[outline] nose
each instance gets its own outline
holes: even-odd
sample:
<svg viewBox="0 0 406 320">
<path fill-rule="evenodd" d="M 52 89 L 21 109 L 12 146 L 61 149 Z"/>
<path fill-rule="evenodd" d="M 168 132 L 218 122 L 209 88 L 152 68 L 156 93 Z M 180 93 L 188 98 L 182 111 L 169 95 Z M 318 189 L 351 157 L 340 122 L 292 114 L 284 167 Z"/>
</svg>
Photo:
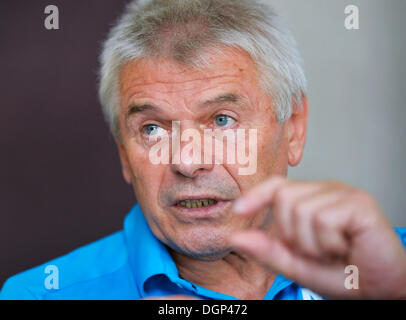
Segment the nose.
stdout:
<svg viewBox="0 0 406 320">
<path fill-rule="evenodd" d="M 204 172 L 208 172 L 212 170 L 214 165 L 213 162 L 211 148 L 211 139 L 209 144 L 203 137 L 203 134 L 198 129 L 191 127 L 187 128 L 182 128 L 182 137 L 178 134 L 175 138 L 177 142 L 172 143 L 172 160 L 171 164 L 173 172 L 188 178 L 194 178 Z"/>
<path fill-rule="evenodd" d="M 183 159 L 177 164 L 172 164 L 172 168 L 173 172 L 174 172 L 188 178 L 194 178 L 200 174 L 206 171 L 211 171 L 213 167 L 213 164 L 196 163 L 185 161 Z"/>
</svg>

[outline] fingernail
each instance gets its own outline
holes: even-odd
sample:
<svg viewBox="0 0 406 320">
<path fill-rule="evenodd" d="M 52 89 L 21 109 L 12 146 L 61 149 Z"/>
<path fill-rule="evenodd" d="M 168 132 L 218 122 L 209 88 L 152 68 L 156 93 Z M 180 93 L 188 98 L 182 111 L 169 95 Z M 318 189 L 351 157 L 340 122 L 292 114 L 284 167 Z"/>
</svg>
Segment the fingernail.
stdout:
<svg viewBox="0 0 406 320">
<path fill-rule="evenodd" d="M 237 235 L 233 234 L 235 235 L 230 236 L 228 239 L 228 243 L 234 245 L 232 246 L 237 246 L 242 243 L 244 243 L 244 238 L 243 236 Z"/>
<path fill-rule="evenodd" d="M 246 201 L 242 200 L 236 200 L 233 205 L 233 210 L 235 214 L 240 214 L 244 213 L 247 207 L 247 205 Z"/>
</svg>

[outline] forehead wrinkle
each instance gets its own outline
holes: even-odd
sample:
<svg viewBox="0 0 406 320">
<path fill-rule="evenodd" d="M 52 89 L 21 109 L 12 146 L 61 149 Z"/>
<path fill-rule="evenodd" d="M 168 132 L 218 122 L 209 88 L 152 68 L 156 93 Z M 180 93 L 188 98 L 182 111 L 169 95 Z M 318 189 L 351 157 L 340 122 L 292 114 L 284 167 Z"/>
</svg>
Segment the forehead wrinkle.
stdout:
<svg viewBox="0 0 406 320">
<path fill-rule="evenodd" d="M 256 77 L 256 67 L 248 53 L 238 50 L 238 53 L 232 48 L 232 56 L 236 55 L 237 62 L 234 60 L 230 62 L 230 54 L 225 56 L 221 55 L 219 61 L 218 54 L 208 53 L 209 57 L 214 58 L 213 62 L 213 66 L 207 67 L 202 69 L 196 68 L 183 67 L 182 65 L 175 64 L 170 60 L 158 60 L 158 67 L 156 61 L 148 58 L 144 58 L 136 61 L 127 62 L 121 69 L 120 74 L 120 78 L 131 78 L 131 74 L 139 75 L 140 74 L 147 74 L 147 77 L 137 76 L 129 81 L 131 85 L 140 80 L 144 80 L 144 85 L 147 85 L 155 83 L 162 84 L 183 84 L 190 82 L 215 79 L 221 77 L 235 77 L 241 74 L 244 71 L 253 70 Z M 158 79 L 155 81 L 150 81 L 155 75 L 162 76 L 166 76 L 170 79 Z M 183 80 L 186 75 L 190 75 L 192 78 L 199 77 L 196 79 Z M 180 81 L 173 81 L 172 76 L 179 76 Z M 210 77 L 206 75 L 212 73 L 218 74 Z M 219 69 L 223 74 L 219 74 Z"/>
<path fill-rule="evenodd" d="M 200 103 L 199 105 L 201 106 L 220 105 L 226 103 L 232 103 L 236 104 L 240 106 L 245 105 L 247 101 L 246 97 L 243 96 L 237 93 L 236 94 L 234 90 L 230 90 L 227 92 L 218 94 L 217 96 L 213 98 Z"/>
<path fill-rule="evenodd" d="M 227 84 L 235 84 L 235 82 L 228 80 L 228 81 L 216 83 L 215 84 L 211 83 L 209 83 L 205 86 L 202 88 L 201 86 L 197 87 L 186 88 L 182 87 L 178 89 L 174 90 L 170 90 L 170 89 L 164 91 L 158 90 L 154 90 L 155 93 L 166 94 L 175 94 L 175 93 L 191 91 L 198 90 L 193 94 L 195 95 L 199 94 L 205 91 L 212 90 L 214 86 L 216 88 L 220 86 L 223 86 Z M 227 90 L 232 92 L 232 89 Z"/>
<path fill-rule="evenodd" d="M 126 87 L 125 91 L 135 86 L 139 87 L 143 86 L 160 85 L 179 85 L 188 83 L 192 83 L 200 81 L 208 81 L 217 79 L 222 78 L 237 78 L 237 76 L 235 75 L 216 75 L 218 76 L 213 76 L 195 79 L 184 80 L 180 81 L 170 81 L 158 80 L 154 81 L 137 83 L 137 81 L 143 78 L 144 77 L 139 77 L 131 80 L 131 81 Z"/>
<path fill-rule="evenodd" d="M 194 105 L 200 108 L 210 107 L 215 106 L 220 106 L 224 104 L 231 103 L 240 107 L 246 106 L 250 104 L 249 99 L 245 94 L 235 87 L 231 87 L 229 88 L 223 88 L 222 91 L 213 94 L 206 99 L 202 99 L 191 104 L 184 102 L 183 105 L 188 109 Z M 147 102 L 139 102 L 141 103 L 134 102 L 130 103 L 128 108 L 130 111 L 131 107 L 138 106 L 150 105 L 154 108 L 149 108 L 149 110 L 154 111 L 158 111 L 170 109 L 171 105 L 172 105 L 170 101 L 166 99 L 155 97 L 151 98 L 153 100 L 163 102 L 162 109 L 159 104 Z M 202 88 L 194 94 L 194 96 L 198 95 L 202 92 L 213 88 Z M 162 93 L 166 94 L 175 93 L 179 91 L 167 91 L 163 92 L 159 91 L 154 91 L 157 93 Z M 135 94 L 128 100 L 131 101 L 137 95 Z M 140 99 L 146 99 L 151 100 L 147 97 L 140 97 Z M 182 98 L 188 100 L 187 96 Z M 186 91 L 184 88 L 180 91 Z M 221 85 L 230 83 L 226 82 Z M 165 105 L 168 107 L 163 107 Z M 153 107 L 156 105 L 157 107 Z"/>
<path fill-rule="evenodd" d="M 225 74 L 219 74 L 215 69 L 197 70 L 183 70 L 175 71 L 171 68 L 166 68 L 169 70 L 162 70 L 163 74 L 156 74 L 156 68 L 147 68 L 145 65 L 129 64 L 122 69 L 122 96 L 125 100 L 129 101 L 139 94 L 143 98 L 157 100 L 165 100 L 170 106 L 169 100 L 173 99 L 169 97 L 164 97 L 165 94 L 169 95 L 179 93 L 192 91 L 194 97 L 201 95 L 204 91 L 208 91 L 231 83 L 239 86 L 238 90 L 235 88 L 224 88 L 223 93 L 237 93 L 241 98 L 245 98 L 240 104 L 245 104 L 251 100 L 245 97 L 246 92 L 241 91 L 244 80 L 250 81 L 251 77 L 246 72 L 242 72 L 243 69 L 234 64 L 229 67 L 231 72 L 225 72 Z M 168 80 L 172 74 L 178 74 L 173 78 L 180 78 L 175 80 Z M 194 84 L 198 82 L 202 82 L 204 87 Z M 183 80 L 185 77 L 190 75 L 192 79 Z M 216 75 L 209 76 L 210 72 L 218 74 Z M 152 69 L 152 73 L 147 73 L 148 69 Z M 131 92 L 136 92 L 127 99 Z M 185 95 L 183 99 L 190 100 Z M 215 81 L 220 78 L 223 81 Z M 158 80 L 152 81 L 154 77 Z M 152 85 L 157 87 L 151 89 Z M 204 76 L 202 79 L 198 76 Z M 145 74 L 148 76 L 141 76 Z M 180 86 L 178 90 L 177 86 Z"/>
<path fill-rule="evenodd" d="M 237 83 L 239 87 L 242 84 L 234 82 L 232 78 L 238 78 L 234 76 L 217 76 L 199 80 L 201 81 L 222 78 L 222 81 L 216 83 L 212 83 L 209 81 L 205 83 L 204 87 L 198 86 L 186 87 L 181 87 L 178 89 L 165 89 L 163 88 L 153 89 L 153 94 L 163 94 L 161 95 L 170 94 L 175 94 L 183 92 L 187 92 L 197 90 L 193 95 L 198 95 L 205 91 L 211 90 L 215 87 L 218 87 L 231 84 L 235 86 Z M 144 85 L 130 86 L 123 92 L 123 97 L 126 97 L 128 92 L 135 90 L 137 90 L 126 100 L 130 101 L 135 98 L 137 98 L 137 95 L 141 94 L 142 98 L 151 98 L 155 100 L 161 100 L 166 103 L 171 104 L 163 97 L 149 96 L 148 89 L 144 90 L 146 92 L 143 92 L 142 87 L 149 86 L 149 85 Z M 236 90 L 231 88 L 229 89 L 224 88 L 224 94 L 229 93 L 235 92 Z M 180 82 L 178 83 L 170 83 L 172 87 L 180 85 L 187 82 Z M 160 85 L 166 82 L 158 82 Z M 151 83 L 150 85 L 154 85 L 157 83 Z M 241 98 L 243 97 L 239 95 Z"/>
</svg>

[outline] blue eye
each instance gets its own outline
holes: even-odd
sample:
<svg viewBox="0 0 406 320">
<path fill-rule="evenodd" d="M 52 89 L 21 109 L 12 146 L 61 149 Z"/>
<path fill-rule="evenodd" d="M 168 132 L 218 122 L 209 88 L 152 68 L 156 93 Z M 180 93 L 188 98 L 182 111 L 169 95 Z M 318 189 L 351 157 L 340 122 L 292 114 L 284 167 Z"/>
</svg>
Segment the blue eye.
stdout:
<svg viewBox="0 0 406 320">
<path fill-rule="evenodd" d="M 151 136 L 159 136 L 157 135 L 162 134 L 166 131 L 157 125 L 151 124 L 152 125 L 147 125 L 143 127 L 143 131 L 144 131 L 146 135 Z"/>
<path fill-rule="evenodd" d="M 215 121 L 217 125 L 221 127 L 225 127 L 233 124 L 235 121 L 234 119 L 226 115 L 219 115 L 215 117 Z"/>
</svg>

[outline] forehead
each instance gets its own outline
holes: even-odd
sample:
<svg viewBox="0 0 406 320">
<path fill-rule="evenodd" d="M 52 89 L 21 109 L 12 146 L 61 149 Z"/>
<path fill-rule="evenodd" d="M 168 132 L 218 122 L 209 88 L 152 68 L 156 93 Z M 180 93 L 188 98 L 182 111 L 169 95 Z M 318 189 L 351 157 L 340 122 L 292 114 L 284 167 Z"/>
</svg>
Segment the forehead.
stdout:
<svg viewBox="0 0 406 320">
<path fill-rule="evenodd" d="M 184 92 L 195 89 L 204 89 L 205 85 L 211 86 L 221 83 L 231 82 L 235 84 L 248 85 L 257 85 L 258 81 L 257 70 L 254 62 L 250 55 L 244 51 L 230 48 L 226 48 L 219 53 L 215 53 L 209 52 L 205 54 L 205 58 L 208 63 L 207 65 L 198 69 L 187 65 L 183 65 L 165 57 L 151 59 L 145 58 L 132 62 L 126 63 L 121 70 L 120 77 L 120 90 L 122 97 L 134 94 L 133 90 L 157 90 L 162 93 L 167 92 L 175 92 L 179 90 Z"/>
</svg>

